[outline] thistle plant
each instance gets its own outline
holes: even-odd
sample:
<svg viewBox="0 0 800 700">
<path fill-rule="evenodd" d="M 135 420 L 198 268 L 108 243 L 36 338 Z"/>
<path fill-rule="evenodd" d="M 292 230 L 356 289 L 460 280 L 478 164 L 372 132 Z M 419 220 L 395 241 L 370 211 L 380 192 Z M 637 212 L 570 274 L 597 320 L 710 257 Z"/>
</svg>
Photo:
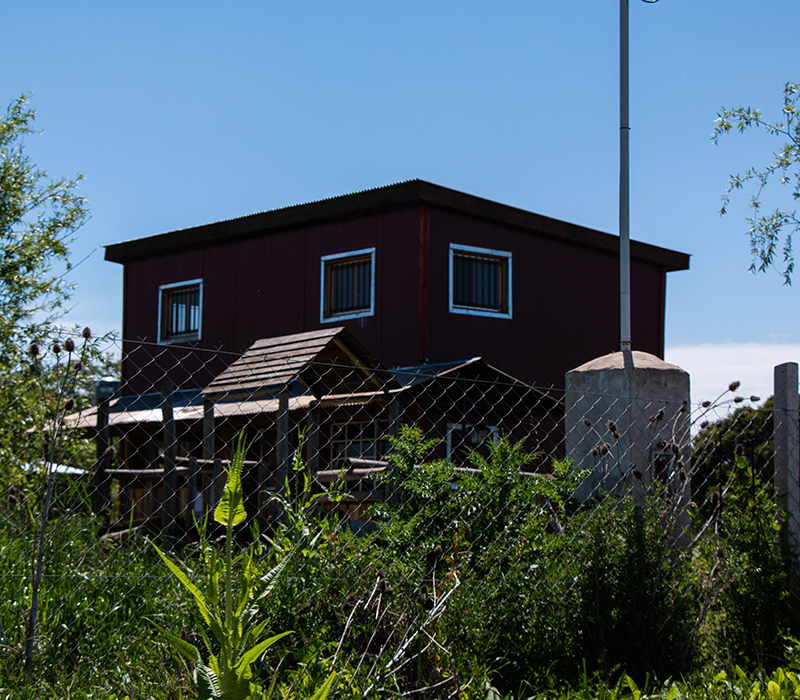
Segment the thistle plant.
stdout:
<svg viewBox="0 0 800 700">
<path fill-rule="evenodd" d="M 260 601 L 270 593 L 278 576 L 290 559 L 285 558 L 258 581 L 265 587 L 256 597 L 256 567 L 252 551 L 233 557 L 232 550 L 234 528 L 245 520 L 241 474 L 246 448 L 244 436 L 240 435 L 227 475 L 227 479 L 221 499 L 214 512 L 214 520 L 226 528 L 224 564 L 213 548 L 209 549 L 205 588 L 203 592 L 194 584 L 182 569 L 156 546 L 159 555 L 169 570 L 192 595 L 203 620 L 218 644 L 219 650 L 217 655 L 207 634 L 202 635 L 208 652 L 207 661 L 203 660 L 200 649 L 155 624 L 177 651 L 195 665 L 195 679 L 199 688 L 198 699 L 219 698 L 226 700 L 248 700 L 257 689 L 251 682 L 253 677 L 252 666 L 271 646 L 292 632 L 288 631 L 264 638 L 269 619 L 255 623 Z M 222 592 L 219 584 L 223 577 Z M 238 583 L 234 587 L 234 576 Z"/>
</svg>

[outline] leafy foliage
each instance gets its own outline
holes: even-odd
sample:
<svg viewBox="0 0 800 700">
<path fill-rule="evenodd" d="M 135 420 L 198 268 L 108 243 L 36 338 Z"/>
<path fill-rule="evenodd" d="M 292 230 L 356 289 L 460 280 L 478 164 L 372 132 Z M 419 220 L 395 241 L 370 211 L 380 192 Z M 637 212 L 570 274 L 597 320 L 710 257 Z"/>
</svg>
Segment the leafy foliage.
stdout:
<svg viewBox="0 0 800 700">
<path fill-rule="evenodd" d="M 176 650 L 194 664 L 198 672 L 195 679 L 199 684 L 201 698 L 221 698 L 225 700 L 248 700 L 257 688 L 250 686 L 253 678 L 252 666 L 276 642 L 291 633 L 287 631 L 264 638 L 270 619 L 257 620 L 259 610 L 258 601 L 269 594 L 275 580 L 289 559 L 284 560 L 259 579 L 263 589 L 259 596 L 255 596 L 256 572 L 253 552 L 239 554 L 234 561 L 232 553 L 233 528 L 245 521 L 245 513 L 241 480 L 242 466 L 247 449 L 241 433 L 229 470 L 223 494 L 214 514 L 215 521 L 226 528 L 224 566 L 213 548 L 204 548 L 207 567 L 205 591 L 201 591 L 190 579 L 183 569 L 156 547 L 159 556 L 170 571 L 193 597 L 204 622 L 216 641 L 216 648 L 204 633 L 203 640 L 208 651 L 208 660 L 204 661 L 196 646 L 159 627 Z M 225 578 L 223 591 L 219 585 L 221 575 Z M 238 579 L 235 591 L 233 583 L 234 572 Z"/>
<path fill-rule="evenodd" d="M 319 507 L 322 501 L 296 450 L 293 472 L 278 500 L 282 511 L 267 534 L 241 549 L 233 536 L 242 496 L 235 476 L 244 445 L 240 444 L 226 484 L 229 493 L 216 513 L 227 534 L 219 543 L 206 540 L 161 558 L 134 537 L 127 546 L 96 546 L 96 528 L 86 516 L 60 524 L 45 585 L 56 595 L 43 595 L 42 656 L 55 665 L 37 680 L 40 697 L 72 696 L 58 678 L 79 678 L 94 698 L 185 697 L 190 678 L 161 641 L 167 640 L 188 663 L 206 697 L 297 697 L 542 698 L 737 697 L 790 697 L 796 686 L 799 653 L 786 647 L 787 635 L 796 634 L 795 597 L 788 584 L 786 557 L 780 546 L 780 522 L 766 485 L 743 455 L 735 454 L 722 507 L 696 524 L 693 550 L 675 550 L 666 491 L 653 484 L 643 505 L 625 496 L 581 503 L 571 497 L 584 475 L 565 463 L 554 463 L 552 475 L 521 475 L 532 457 L 519 445 L 500 438 L 484 456 L 473 453 L 468 471 L 428 457 L 431 446 L 414 427 L 406 427 L 395 442 L 391 465 L 405 478 L 395 484 L 394 497 L 372 514 L 381 518 L 373 534 L 359 537 Z M 3 576 L 0 616 L 8 645 L 18 645 L 27 591 Z M 25 571 L 36 530 L 30 524 L 14 533 L 0 529 L 0 545 L 12 571 Z M 125 669 L 117 651 L 121 650 L 174 677 L 170 688 L 156 690 L 154 671 Z M 133 587 L 123 573 L 129 557 L 139 557 L 134 573 L 145 579 L 155 557 L 163 563 L 153 578 Z M 109 597 L 87 574 L 87 566 L 118 577 Z M 160 626 L 137 631 L 130 622 L 140 610 Z M 0 688 L 13 684 L 13 663 L 0 662 Z M 110 642 L 101 644 L 91 626 L 96 625 Z M 121 620 L 121 637 L 108 625 Z M 109 676 L 116 686 L 100 688 Z M 668 681 L 681 675 L 693 681 Z"/>
<path fill-rule="evenodd" d="M 788 185 L 791 189 L 791 201 L 796 202 L 800 197 L 800 108 L 797 101 L 800 96 L 800 83 L 787 83 L 784 88 L 781 116 L 777 121 L 768 121 L 758 109 L 740 107 L 733 109 L 723 109 L 718 114 L 712 138 L 716 144 L 720 136 L 735 129 L 740 132 L 753 128 L 762 128 L 769 134 L 784 139 L 779 148 L 773 155 L 773 161 L 762 168 L 753 167 L 731 176 L 720 213 L 726 214 L 732 191 L 754 184 L 755 192 L 750 199 L 751 214 L 748 218 L 752 260 L 750 270 L 763 272 L 769 268 L 778 266 L 777 258 L 779 249 L 782 259 L 780 272 L 786 284 L 790 284 L 794 267 L 792 238 L 800 226 L 796 208 L 777 208 L 771 213 L 763 213 L 761 197 L 762 193 L 771 180 L 777 179 L 780 185 Z"/>
<path fill-rule="evenodd" d="M 700 431 L 693 440 L 692 452 L 694 500 L 703 507 L 703 513 L 708 514 L 713 504 L 709 501 L 714 493 L 718 494 L 731 477 L 741 479 L 745 473 L 736 468 L 737 453 L 746 459 L 752 473 L 763 482 L 770 482 L 773 466 L 773 416 L 774 402 L 771 396 L 759 406 L 738 408 L 725 417 L 710 423 L 703 423 Z"/>
<path fill-rule="evenodd" d="M 12 466 L 19 466 L 33 457 L 27 455 L 26 432 L 41 425 L 43 408 L 37 390 L 48 374 L 35 375 L 32 371 L 45 369 L 48 365 L 41 363 L 35 368 L 30 367 L 27 351 L 33 341 L 44 347 L 52 346 L 43 339 L 55 340 L 52 325 L 69 296 L 69 286 L 53 266 L 69 267 L 68 246 L 72 235 L 88 218 L 87 203 L 76 192 L 80 177 L 49 180 L 47 174 L 34 165 L 24 151 L 25 138 L 34 132 L 35 112 L 28 106 L 28 98 L 24 96 L 11 102 L 0 121 L 0 407 L 0 477 L 8 478 Z"/>
</svg>

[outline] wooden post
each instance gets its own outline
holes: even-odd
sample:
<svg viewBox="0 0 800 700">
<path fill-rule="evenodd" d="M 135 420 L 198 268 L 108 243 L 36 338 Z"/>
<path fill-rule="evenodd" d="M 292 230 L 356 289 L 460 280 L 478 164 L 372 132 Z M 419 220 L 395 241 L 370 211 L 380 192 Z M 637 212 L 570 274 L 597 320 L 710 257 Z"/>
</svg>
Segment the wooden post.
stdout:
<svg viewBox="0 0 800 700">
<path fill-rule="evenodd" d="M 166 381 L 161 388 L 163 467 L 161 516 L 161 529 L 168 537 L 173 534 L 177 507 L 177 493 L 176 462 L 177 448 L 173 406 L 173 395 L 174 387 L 172 383 Z"/>
<path fill-rule="evenodd" d="M 798 363 L 785 363 L 774 367 L 774 447 L 775 493 L 778 507 L 788 513 L 788 544 L 795 552 L 800 544 L 800 457 L 800 432 L 798 404 Z"/>
<path fill-rule="evenodd" d="M 210 399 L 204 396 L 203 403 L 203 424 L 202 455 L 204 460 L 214 460 L 216 451 L 215 436 L 214 402 Z M 217 492 L 218 485 L 217 480 L 217 466 L 215 461 L 214 463 L 211 481 L 204 489 L 203 497 L 202 501 L 204 510 L 206 507 L 215 508 L 221 494 L 221 486 Z"/>
<path fill-rule="evenodd" d="M 110 397 L 99 400 L 97 405 L 96 424 L 97 433 L 96 444 L 96 463 L 93 484 L 93 509 L 96 514 L 103 514 L 110 506 L 110 480 L 107 473 L 111 461 L 109 433 L 108 425 L 109 419 L 109 409 Z"/>
<path fill-rule="evenodd" d="M 214 459 L 213 466 L 211 497 L 212 501 L 210 505 L 211 509 L 215 508 L 220 501 L 223 489 L 223 472 L 222 461 L 218 459 Z"/>
<path fill-rule="evenodd" d="M 209 460 L 214 459 L 215 455 L 215 432 L 214 403 L 209 399 L 204 397 L 203 404 L 203 458 Z"/>
<path fill-rule="evenodd" d="M 200 487 L 200 476 L 196 457 L 191 456 L 189 459 L 189 465 L 187 485 L 188 485 L 188 507 L 191 514 L 198 518 L 202 517 L 202 491 Z"/>
<path fill-rule="evenodd" d="M 282 496 L 286 496 L 286 479 L 288 475 L 289 449 L 289 442 L 288 389 L 286 387 L 279 393 L 279 404 L 277 418 L 276 454 L 278 485 L 278 491 Z"/>
<path fill-rule="evenodd" d="M 320 415 L 320 407 L 316 405 L 310 410 L 309 423 L 309 429 L 307 441 L 307 453 L 306 466 L 312 481 L 319 469 Z"/>
<path fill-rule="evenodd" d="M 268 511 L 270 500 L 270 495 L 268 490 L 269 468 L 267 457 L 262 454 L 259 459 L 256 469 L 257 479 L 257 520 L 259 527 L 262 531 L 266 528 Z"/>
<path fill-rule="evenodd" d="M 289 394 L 287 385 L 281 391 L 279 395 L 279 403 L 276 424 L 276 463 L 277 493 L 284 498 L 287 496 L 286 489 L 286 481 L 288 476 L 289 466 L 289 423 L 288 402 Z"/>
<path fill-rule="evenodd" d="M 389 435 L 397 439 L 400 437 L 400 400 L 399 395 L 390 395 L 390 403 L 388 408 L 390 424 L 389 429 Z M 383 497 L 388 500 L 393 495 L 400 485 L 391 481 L 384 483 L 383 487 L 384 491 Z"/>
</svg>

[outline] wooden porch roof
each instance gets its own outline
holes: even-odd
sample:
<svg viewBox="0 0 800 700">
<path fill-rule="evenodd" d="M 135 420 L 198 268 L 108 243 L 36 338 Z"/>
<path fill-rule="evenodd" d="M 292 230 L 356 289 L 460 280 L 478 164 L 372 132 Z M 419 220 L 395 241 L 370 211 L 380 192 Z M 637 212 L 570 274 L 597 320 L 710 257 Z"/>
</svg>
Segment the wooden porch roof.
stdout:
<svg viewBox="0 0 800 700">
<path fill-rule="evenodd" d="M 334 327 L 311 332 L 258 340 L 238 359 L 212 381 L 203 391 L 203 396 L 213 400 L 250 399 L 279 392 L 297 379 L 316 399 L 333 394 L 355 393 L 367 390 L 386 392 L 400 387 L 390 373 L 343 327 Z"/>
</svg>

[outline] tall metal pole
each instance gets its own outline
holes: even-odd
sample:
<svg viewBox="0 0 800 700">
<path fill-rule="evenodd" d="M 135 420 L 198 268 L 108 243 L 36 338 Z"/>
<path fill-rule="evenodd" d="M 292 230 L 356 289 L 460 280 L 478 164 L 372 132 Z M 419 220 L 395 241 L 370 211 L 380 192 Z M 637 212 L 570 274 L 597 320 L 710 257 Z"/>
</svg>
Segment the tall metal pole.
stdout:
<svg viewBox="0 0 800 700">
<path fill-rule="evenodd" d="M 620 172 L 619 205 L 620 259 L 620 317 L 621 351 L 631 350 L 630 273 L 630 250 L 629 211 L 630 207 L 629 184 L 629 136 L 630 132 L 629 119 L 629 59 L 628 24 L 629 4 L 628 0 L 620 0 Z"/>
</svg>

